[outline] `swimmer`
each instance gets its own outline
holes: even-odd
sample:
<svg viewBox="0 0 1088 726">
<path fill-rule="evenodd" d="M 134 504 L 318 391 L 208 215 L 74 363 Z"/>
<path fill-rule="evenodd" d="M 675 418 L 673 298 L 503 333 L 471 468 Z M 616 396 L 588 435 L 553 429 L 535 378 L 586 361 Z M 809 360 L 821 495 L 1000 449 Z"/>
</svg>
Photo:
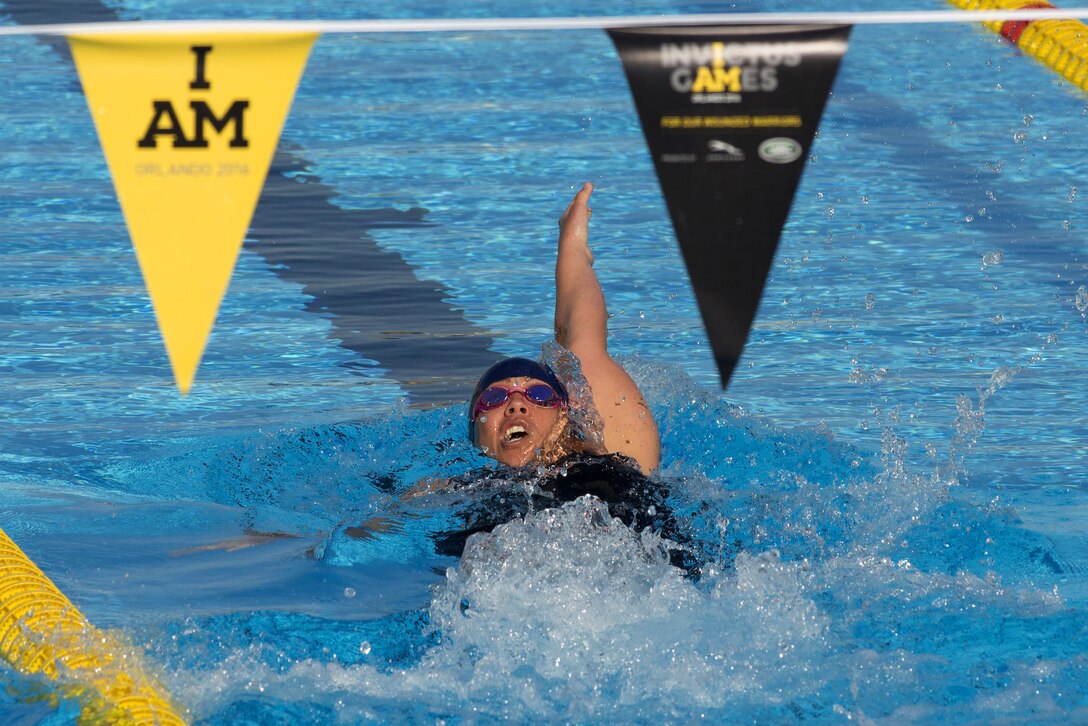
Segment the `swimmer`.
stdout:
<svg viewBox="0 0 1088 726">
<path fill-rule="evenodd" d="M 587 182 L 575 196 L 559 220 L 554 323 L 556 342 L 576 357 L 588 388 L 588 403 L 596 415 L 580 415 L 579 420 L 598 422 L 600 431 L 580 431 L 572 420 L 572 402 L 567 386 L 549 365 L 518 356 L 498 362 L 482 374 L 468 402 L 468 439 L 486 455 L 506 466 L 418 484 L 386 511 L 341 531 L 349 538 L 363 540 L 400 530 L 405 513 L 400 507 L 416 497 L 440 492 L 468 494 L 456 512 L 457 527 L 432 534 L 436 553 L 460 558 L 469 537 L 521 516 L 590 494 L 608 505 L 609 514 L 637 532 L 648 526 L 678 545 L 669 552 L 673 564 L 694 575 L 699 571 L 683 526 L 672 514 L 665 482 L 648 476 L 660 463 L 660 440 L 655 420 L 636 382 L 609 354 L 607 347 L 607 313 L 604 295 L 593 268 L 594 259 L 588 244 L 588 226 L 592 212 L 588 203 L 594 187 Z"/>
<path fill-rule="evenodd" d="M 567 389 L 548 366 L 525 358 L 510 358 L 495 364 L 480 377 L 469 403 L 469 437 L 485 454 L 510 467 L 554 463 L 572 454 L 619 455 L 632 460 L 644 475 L 657 468 L 660 458 L 660 442 L 656 424 L 639 388 L 624 369 L 610 357 L 607 347 L 607 313 L 604 295 L 593 268 L 594 259 L 588 244 L 588 227 L 592 211 L 588 205 L 594 187 L 587 182 L 575 196 L 559 220 L 559 235 L 555 277 L 556 293 L 554 321 L 556 341 L 577 357 L 603 428 L 598 439 L 604 446 L 588 444 L 584 433 L 572 430 Z"/>
<path fill-rule="evenodd" d="M 679 545 L 670 551 L 671 561 L 691 574 L 699 572 L 684 525 L 673 516 L 668 499 L 669 489 L 662 480 L 649 476 L 659 465 L 661 448 L 657 426 L 642 393 L 630 375 L 609 355 L 607 344 L 607 313 L 604 295 L 593 268 L 594 259 L 588 244 L 592 184 L 582 186 L 560 217 L 555 277 L 554 340 L 576 357 L 588 391 L 587 401 L 572 401 L 567 385 L 549 365 L 518 356 L 498 362 L 482 374 L 468 402 L 468 439 L 487 456 L 506 466 L 478 470 L 447 479 L 428 480 L 414 485 L 383 510 L 358 523 L 343 523 L 336 529 L 347 539 L 364 541 L 399 533 L 414 515 L 411 504 L 428 495 L 466 495 L 457 508 L 454 528 L 430 533 L 436 554 L 460 558 L 469 537 L 521 516 L 590 494 L 608 505 L 609 514 L 637 532 L 648 526 Z M 573 419 L 596 422 L 600 430 L 582 431 Z M 572 417 L 573 405 L 592 406 L 595 412 Z M 310 551 L 315 556 L 324 549 L 324 545 Z"/>
</svg>

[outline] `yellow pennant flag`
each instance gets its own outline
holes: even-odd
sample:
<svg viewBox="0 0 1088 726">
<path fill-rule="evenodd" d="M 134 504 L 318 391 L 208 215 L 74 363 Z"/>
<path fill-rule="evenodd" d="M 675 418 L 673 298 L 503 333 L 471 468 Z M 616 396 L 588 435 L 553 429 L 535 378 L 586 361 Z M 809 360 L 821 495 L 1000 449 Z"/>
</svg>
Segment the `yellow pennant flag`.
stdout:
<svg viewBox="0 0 1088 726">
<path fill-rule="evenodd" d="M 191 386 L 267 174 L 282 127 L 316 33 L 210 34 L 187 36 L 172 34 L 69 36 L 69 42 L 159 324 L 179 390 L 185 395 Z"/>
</svg>

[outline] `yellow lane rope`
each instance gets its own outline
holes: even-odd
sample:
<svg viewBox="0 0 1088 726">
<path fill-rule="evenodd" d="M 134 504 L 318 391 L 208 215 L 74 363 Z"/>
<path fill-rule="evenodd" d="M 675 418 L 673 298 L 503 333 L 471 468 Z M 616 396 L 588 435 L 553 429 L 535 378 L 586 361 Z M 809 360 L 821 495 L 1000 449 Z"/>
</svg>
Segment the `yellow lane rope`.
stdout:
<svg viewBox="0 0 1088 726">
<path fill-rule="evenodd" d="M 169 696 L 156 680 L 143 672 L 136 651 L 113 634 L 96 629 L 4 532 L 0 529 L 0 654 L 13 668 L 26 675 L 41 675 L 57 682 L 59 693 L 79 699 L 82 707 L 81 723 L 159 724 L 163 726 L 181 725 L 185 723 L 169 703 Z"/>
<path fill-rule="evenodd" d="M 1003 21 L 988 21 L 983 24 L 1016 45 L 1023 51 L 1045 64 L 1064 78 L 1084 90 L 1088 90 L 1088 26 L 1078 20 L 1066 19 L 1019 19 Z M 1042 0 L 948 0 L 954 5 L 965 10 L 1023 10 L 1028 9 L 1055 10 L 1054 6 Z"/>
</svg>

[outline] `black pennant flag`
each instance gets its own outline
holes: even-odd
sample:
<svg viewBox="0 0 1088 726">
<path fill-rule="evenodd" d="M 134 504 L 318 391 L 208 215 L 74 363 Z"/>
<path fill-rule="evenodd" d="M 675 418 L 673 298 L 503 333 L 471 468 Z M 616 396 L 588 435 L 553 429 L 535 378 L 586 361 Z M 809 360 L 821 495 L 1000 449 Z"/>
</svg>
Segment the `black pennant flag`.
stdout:
<svg viewBox="0 0 1088 726">
<path fill-rule="evenodd" d="M 620 55 L 720 373 L 724 389 L 743 349 L 802 170 L 841 58 L 846 50 L 850 26 L 775 25 L 769 26 L 639 28 L 608 30 Z"/>
</svg>

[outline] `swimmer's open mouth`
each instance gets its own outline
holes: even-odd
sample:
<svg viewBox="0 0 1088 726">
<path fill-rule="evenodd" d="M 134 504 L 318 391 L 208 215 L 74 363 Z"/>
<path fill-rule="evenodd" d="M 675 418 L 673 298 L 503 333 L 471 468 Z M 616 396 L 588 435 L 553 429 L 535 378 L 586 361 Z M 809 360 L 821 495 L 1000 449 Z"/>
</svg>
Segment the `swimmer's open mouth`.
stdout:
<svg viewBox="0 0 1088 726">
<path fill-rule="evenodd" d="M 504 439 L 511 442 L 516 441 L 528 436 L 528 432 L 521 426 L 511 426 L 504 434 Z"/>
</svg>

